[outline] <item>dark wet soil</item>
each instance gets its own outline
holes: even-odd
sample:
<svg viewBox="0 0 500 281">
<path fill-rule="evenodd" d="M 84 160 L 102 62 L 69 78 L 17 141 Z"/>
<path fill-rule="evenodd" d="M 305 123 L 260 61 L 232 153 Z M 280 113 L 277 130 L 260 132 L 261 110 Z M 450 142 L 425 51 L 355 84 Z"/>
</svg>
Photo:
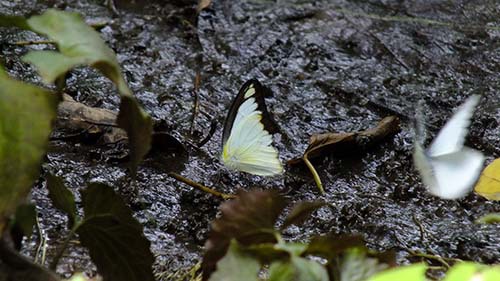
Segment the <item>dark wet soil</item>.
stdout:
<svg viewBox="0 0 500 281">
<path fill-rule="evenodd" d="M 0 12 L 11 14 L 37 14 L 49 7 L 81 12 L 90 23 L 104 23 L 100 33 L 116 53 L 130 86 L 142 104 L 158 123 L 185 144 L 190 158 L 183 162 L 173 157 L 162 165 L 149 158 L 140 168 L 136 183 L 131 185 L 124 163 L 117 160 L 123 147 L 100 146 L 71 141 L 53 141 L 43 169 L 63 176 L 66 183 L 76 194 L 87 182 L 100 181 L 116 187 L 133 209 L 138 220 L 143 224 L 156 258 L 155 272 L 170 271 L 193 265 L 200 257 L 210 221 L 216 216 L 219 200 L 191 188 L 168 177 L 167 172 L 173 169 L 189 178 L 228 193 L 240 188 L 256 186 L 280 189 L 292 202 L 322 198 L 331 204 L 316 213 L 303 227 L 293 227 L 286 232 L 287 239 L 306 240 L 313 235 L 328 233 L 363 233 L 371 249 L 396 249 L 400 264 L 417 261 L 407 250 L 488 263 L 500 262 L 500 225 L 475 225 L 473 221 L 482 215 L 500 210 L 498 202 L 489 202 L 474 194 L 457 201 L 443 201 L 427 194 L 414 169 L 411 160 L 412 143 L 411 122 L 417 100 L 424 99 L 428 106 L 427 122 L 432 134 L 449 118 L 453 108 L 474 92 L 484 96 L 472 124 L 467 144 L 484 152 L 489 162 L 500 155 L 500 75 L 500 9 L 495 1 L 269 1 L 265 0 L 241 1 L 217 0 L 196 18 L 193 4 L 188 1 L 150 1 L 148 5 L 117 2 L 119 16 L 114 16 L 101 0 L 73 1 L 50 0 L 33 2 L 25 1 L 0 1 Z M 274 178 L 260 178 L 226 170 L 219 161 L 222 122 L 231 101 L 245 80 L 256 77 L 275 93 L 267 99 L 268 108 L 282 129 L 274 138 L 282 161 L 301 155 L 313 133 L 359 131 L 372 127 L 384 116 L 395 114 L 402 120 L 402 131 L 393 138 L 361 154 L 340 158 L 333 157 L 318 165 L 327 193 L 321 197 L 307 172 L 288 173 Z M 72 72 L 68 79 L 67 94 L 87 105 L 117 110 L 119 98 L 111 83 L 92 70 L 83 68 Z M 54 209 L 47 198 L 46 182 L 41 178 L 34 188 L 32 196 L 37 205 L 41 226 L 48 238 L 48 260 L 61 242 L 66 223 L 64 215 Z M 12 45 L 17 41 L 38 39 L 31 34 L 0 28 L 1 55 L 11 74 L 28 81 L 40 82 L 32 69 L 18 60 L 28 48 Z M 57 271 L 68 274 L 76 269 L 93 269 L 83 249 L 73 244 Z M 195 95 L 193 82 L 197 73 L 202 74 L 199 93 L 200 111 L 190 132 Z M 207 135 L 214 119 L 219 127 L 208 143 L 199 150 L 192 146 Z M 24 252 L 33 256 L 35 241 L 26 245 Z"/>
</svg>

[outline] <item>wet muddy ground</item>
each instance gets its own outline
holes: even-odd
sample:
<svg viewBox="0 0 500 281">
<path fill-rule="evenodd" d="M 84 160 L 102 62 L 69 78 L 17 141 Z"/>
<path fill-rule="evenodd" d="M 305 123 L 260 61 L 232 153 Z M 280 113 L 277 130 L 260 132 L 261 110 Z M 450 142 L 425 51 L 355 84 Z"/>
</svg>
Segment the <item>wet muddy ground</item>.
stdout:
<svg viewBox="0 0 500 281">
<path fill-rule="evenodd" d="M 444 201 L 428 195 L 420 181 L 411 161 L 412 141 L 411 121 L 415 114 L 416 101 L 423 98 L 428 106 L 427 121 L 432 136 L 444 124 L 454 108 L 473 92 L 484 96 L 474 117 L 467 143 L 487 154 L 487 163 L 500 156 L 500 39 L 500 6 L 494 1 L 292 1 L 216 1 L 196 18 L 194 4 L 189 1 L 151 1 L 147 4 L 116 2 L 119 15 L 115 15 L 100 1 L 22 1 L 0 1 L 0 12 L 8 14 L 37 14 L 49 7 L 81 12 L 90 23 L 103 23 L 100 33 L 117 54 L 125 76 L 136 96 L 162 129 L 177 137 L 188 149 L 188 160 L 178 156 L 150 157 L 140 166 L 136 183 L 131 185 L 122 157 L 123 147 L 101 146 L 72 139 L 54 138 L 42 172 L 53 172 L 64 177 L 66 183 L 75 193 L 89 182 L 97 181 L 111 184 L 124 196 L 144 228 L 156 258 L 155 272 L 173 271 L 193 265 L 198 260 L 208 233 L 209 222 L 216 216 L 220 200 L 191 188 L 168 177 L 167 171 L 175 171 L 189 178 L 228 193 L 240 188 L 260 187 L 280 189 L 291 202 L 321 198 L 329 203 L 302 227 L 291 227 L 286 234 L 290 240 L 307 240 L 311 235 L 329 233 L 362 233 L 370 247 L 377 250 L 396 249 L 400 264 L 417 261 L 410 251 L 490 263 L 500 262 L 500 225 L 475 225 L 473 221 L 482 215 L 500 210 L 498 202 L 489 202 L 474 194 L 457 201 Z M 403 129 L 393 138 L 363 153 L 327 159 L 317 165 L 327 193 L 321 197 L 307 171 L 293 171 L 274 178 L 260 178 L 226 170 L 219 161 L 221 130 L 228 106 L 242 84 L 253 76 L 273 90 L 273 96 L 265 100 L 282 132 L 273 135 L 282 161 L 301 155 L 311 134 L 326 132 L 347 132 L 363 130 L 373 126 L 384 116 L 398 115 Z M 72 72 L 67 81 L 67 93 L 78 101 L 91 106 L 117 110 L 119 98 L 111 83 L 94 71 L 83 68 Z M 34 188 L 32 196 L 37 205 L 41 227 L 48 239 L 48 260 L 59 243 L 66 224 L 64 215 L 53 208 L 48 199 L 44 181 L 42 176 Z M 26 47 L 13 45 L 16 41 L 38 39 L 31 34 L 8 29 L 0 29 L 1 56 L 11 74 L 28 81 L 40 82 L 29 66 L 20 62 L 19 57 L 27 51 Z M 67 274 L 79 269 L 92 270 L 92 266 L 77 244 L 73 244 L 57 271 Z M 200 73 L 199 110 L 193 126 L 194 82 L 196 73 Z M 217 122 L 217 131 L 200 150 L 193 146 L 209 133 L 211 122 Z M 25 247 L 24 252 L 33 256 L 36 239 Z"/>
</svg>

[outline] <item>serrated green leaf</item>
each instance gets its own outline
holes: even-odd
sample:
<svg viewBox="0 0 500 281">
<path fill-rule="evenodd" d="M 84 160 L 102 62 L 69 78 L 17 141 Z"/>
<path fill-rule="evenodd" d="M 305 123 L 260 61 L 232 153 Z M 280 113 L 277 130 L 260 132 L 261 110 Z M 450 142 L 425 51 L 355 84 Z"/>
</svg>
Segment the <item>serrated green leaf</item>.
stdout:
<svg viewBox="0 0 500 281">
<path fill-rule="evenodd" d="M 293 256 L 290 260 L 285 262 L 283 261 L 274 262 L 270 267 L 269 274 L 270 274 L 269 281 L 292 281 L 296 280 L 319 281 L 328 281 L 329 277 L 327 272 L 324 266 L 315 261 L 309 260 L 301 257 Z"/>
<path fill-rule="evenodd" d="M 388 268 L 389 267 L 386 263 L 381 263 L 378 259 L 368 256 L 367 250 L 362 248 L 353 248 L 345 251 L 345 252 L 340 259 L 340 262 L 338 267 L 338 271 L 340 275 L 340 280 L 349 281 L 364 281 L 366 280 L 375 274 Z"/>
<path fill-rule="evenodd" d="M 285 219 L 283 225 L 281 229 L 285 229 L 289 226 L 293 224 L 297 225 L 301 225 L 305 220 L 307 220 L 313 212 L 322 207 L 326 205 L 326 203 L 321 201 L 315 201 L 311 202 L 300 202 L 295 205 Z"/>
<path fill-rule="evenodd" d="M 263 191 L 259 190 L 245 191 L 240 190 L 237 195 L 236 199 L 223 203 L 220 208 L 222 213 L 221 217 L 212 222 L 212 227 L 210 236 L 205 245 L 205 253 L 202 264 L 203 274 L 205 278 L 213 271 L 218 260 L 224 256 L 228 248 L 230 239 L 235 239 L 242 245 L 247 246 L 264 243 L 276 243 L 276 235 L 277 231 L 274 227 L 278 218 L 286 204 L 284 198 L 274 191 Z"/>
<path fill-rule="evenodd" d="M 324 236 L 318 236 L 313 238 L 309 244 L 305 252 L 305 255 L 315 255 L 320 256 L 326 258 L 330 260 L 336 257 L 341 253 L 351 248 L 361 248 L 365 249 L 363 238 L 359 235 L 326 235 Z"/>
<path fill-rule="evenodd" d="M 231 240 L 229 248 L 226 255 L 222 259 L 218 261 L 216 270 L 210 277 L 209 281 L 258 281 L 258 273 L 261 267 L 259 263 L 256 259 L 249 255 L 244 253 L 235 240 Z"/>
<path fill-rule="evenodd" d="M 58 99 L 56 95 L 35 86 L 11 79 L 0 65 L 0 217 L 12 214 L 22 198 L 28 194 L 34 182 L 38 177 L 41 160 L 47 149 L 49 135 L 52 129 L 52 124 L 56 116 Z M 0 230 L 2 224 L 0 220 Z"/>
<path fill-rule="evenodd" d="M 149 150 L 151 145 L 152 123 L 151 117 L 142 109 L 133 95 L 122 75 L 120 67 L 114 53 L 105 43 L 97 32 L 85 23 L 82 17 L 76 13 L 60 11 L 54 9 L 50 9 L 41 15 L 29 18 L 27 22 L 30 30 L 46 36 L 57 45 L 59 51 L 31 51 L 23 57 L 24 61 L 31 63 L 35 66 L 45 82 L 54 83 L 58 78 L 62 77 L 69 71 L 77 66 L 88 65 L 97 69 L 115 84 L 121 94 L 121 101 L 119 117 L 117 122 L 120 127 L 127 131 L 130 143 L 131 173 L 135 178 L 136 168 L 144 156 Z"/>
<path fill-rule="evenodd" d="M 153 281 L 152 266 L 154 259 L 150 251 L 150 242 L 144 237 L 142 225 L 132 216 L 131 210 L 127 207 L 119 196 L 115 194 L 112 188 L 103 184 L 93 183 L 87 189 L 82 192 L 82 199 L 85 216 L 81 224 L 77 229 L 81 242 L 89 251 L 91 257 L 105 281 Z"/>
<path fill-rule="evenodd" d="M 427 269 L 426 265 L 422 263 L 414 264 L 407 266 L 398 267 L 386 270 L 376 274 L 367 281 L 394 281 L 398 280 L 411 281 L 426 281 L 425 273 Z"/>
<path fill-rule="evenodd" d="M 66 187 L 62 179 L 62 178 L 49 174 L 47 177 L 47 186 L 49 193 L 49 197 L 56 208 L 62 211 L 67 214 L 68 220 L 68 227 L 70 230 L 73 226 L 77 218 L 77 211 L 74 197 L 70 190 Z"/>
</svg>

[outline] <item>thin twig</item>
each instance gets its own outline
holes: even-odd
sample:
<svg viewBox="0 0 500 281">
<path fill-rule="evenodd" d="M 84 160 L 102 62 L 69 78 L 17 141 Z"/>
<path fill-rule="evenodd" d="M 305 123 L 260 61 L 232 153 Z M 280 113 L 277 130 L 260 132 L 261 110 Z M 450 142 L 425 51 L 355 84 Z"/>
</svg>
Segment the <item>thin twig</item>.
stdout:
<svg viewBox="0 0 500 281">
<path fill-rule="evenodd" d="M 323 187 L 320 177 L 316 170 L 308 158 L 308 153 L 306 152 L 303 156 L 302 158 L 304 162 L 309 169 L 310 171 L 313 176 L 315 182 L 321 193 L 322 194 L 324 194 L 325 193 Z"/>
<path fill-rule="evenodd" d="M 196 118 L 198 114 L 199 110 L 199 94 L 198 94 L 201 81 L 201 76 L 199 71 L 198 71 L 195 76 L 194 83 L 194 90 L 193 88 L 194 97 L 193 110 L 190 128 L 190 134 L 193 134 Z"/>
<path fill-rule="evenodd" d="M 425 234 L 426 232 L 424 227 L 421 222 L 417 219 L 415 215 L 412 215 L 412 219 L 417 226 L 419 227 L 420 233 L 420 238 L 422 243 L 424 243 L 425 238 Z"/>
<path fill-rule="evenodd" d="M 447 269 L 448 269 L 451 267 L 449 263 L 447 262 L 446 262 L 445 258 L 442 257 L 438 255 L 434 255 L 430 254 L 422 253 L 410 250 L 406 250 L 413 256 L 420 257 L 431 260 L 434 260 L 440 263 Z"/>
<path fill-rule="evenodd" d="M 169 176 L 175 178 L 175 179 L 203 192 L 208 193 L 221 198 L 225 200 L 232 199 L 236 198 L 236 195 L 222 193 L 207 187 L 199 183 L 195 182 L 176 173 L 170 172 L 172 173 L 168 173 Z"/>
<path fill-rule="evenodd" d="M 12 43 L 15 45 L 21 46 L 32 45 L 52 44 L 53 44 L 57 43 L 56 42 L 52 40 L 45 40 L 35 41 L 29 40 L 31 41 L 19 41 Z"/>
<path fill-rule="evenodd" d="M 43 247 L 46 242 L 45 236 L 42 229 L 41 229 L 38 216 L 35 217 L 36 221 L 36 224 L 35 224 L 37 232 L 38 232 L 39 240 L 39 244 L 36 251 L 34 263 L 38 263 L 38 260 Z M 43 263 L 40 264 L 43 265 Z"/>
</svg>

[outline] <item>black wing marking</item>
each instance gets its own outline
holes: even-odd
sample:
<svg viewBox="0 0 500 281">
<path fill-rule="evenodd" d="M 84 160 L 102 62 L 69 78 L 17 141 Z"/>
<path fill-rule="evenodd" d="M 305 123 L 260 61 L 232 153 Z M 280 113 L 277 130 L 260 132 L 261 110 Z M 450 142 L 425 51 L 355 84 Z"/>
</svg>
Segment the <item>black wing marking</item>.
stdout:
<svg viewBox="0 0 500 281">
<path fill-rule="evenodd" d="M 246 92 L 252 85 L 255 90 L 255 94 L 251 96 L 255 98 L 257 105 L 257 109 L 262 112 L 262 122 L 266 130 L 271 134 L 277 132 L 277 126 L 267 110 L 265 103 L 265 95 L 271 91 L 262 85 L 257 79 L 251 79 L 246 82 L 243 85 L 240 89 L 237 95 L 233 101 L 229 109 L 227 116 L 225 120 L 222 141 L 222 145 L 223 147 L 230 135 L 233 124 L 238 112 L 238 110 L 241 105 L 247 98 L 244 97 Z"/>
</svg>

